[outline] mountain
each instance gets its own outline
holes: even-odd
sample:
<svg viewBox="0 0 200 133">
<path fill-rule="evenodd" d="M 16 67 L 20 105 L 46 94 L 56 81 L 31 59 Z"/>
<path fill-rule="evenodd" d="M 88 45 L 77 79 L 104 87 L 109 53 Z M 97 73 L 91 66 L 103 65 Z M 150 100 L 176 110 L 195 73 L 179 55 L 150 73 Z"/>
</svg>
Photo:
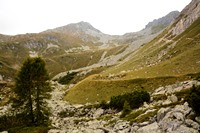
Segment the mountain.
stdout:
<svg viewBox="0 0 200 133">
<path fill-rule="evenodd" d="M 150 26 L 141 31 L 133 33 L 129 33 L 122 36 L 114 36 L 105 34 L 95 28 L 90 24 L 86 22 L 81 22 L 75 23 L 53 29 L 50 29 L 37 34 L 27 34 L 12 36 L 0 35 L 0 66 L 1 64 L 0 74 L 3 79 L 13 79 L 16 72 L 20 67 L 24 59 L 29 56 L 42 56 L 45 60 L 51 77 L 53 77 L 61 72 L 72 70 L 81 71 L 88 69 L 93 69 L 101 67 L 105 67 L 117 64 L 125 58 L 129 54 L 134 51 L 138 48 L 143 44 L 154 38 L 160 31 L 151 32 L 147 32 L 153 26 Z M 160 30 L 164 29 L 166 27 L 161 27 Z M 174 19 L 169 19 L 172 21 Z M 176 17 L 174 14 L 174 18 Z"/>
<path fill-rule="evenodd" d="M 84 103 L 88 101 L 83 99 L 89 99 L 94 102 L 96 101 L 107 100 L 114 95 L 119 95 L 123 93 L 129 92 L 135 89 L 139 89 L 143 88 L 149 91 L 153 84 L 160 84 L 173 81 L 170 78 L 175 78 L 174 82 L 182 80 L 186 80 L 189 78 L 182 78 L 188 75 L 194 75 L 200 72 L 200 31 L 200 1 L 194 0 L 180 13 L 180 15 L 174 20 L 175 21 L 151 41 L 144 44 L 130 54 L 119 64 L 109 68 L 102 72 L 98 75 L 94 75 L 87 78 L 82 81 L 73 87 L 68 93 L 65 98 L 69 101 L 76 103 Z M 145 85 L 145 84 L 152 79 L 152 83 Z M 99 94 L 98 97 L 93 97 L 95 90 L 95 94 Z M 83 89 L 87 87 L 87 91 Z"/>
<path fill-rule="evenodd" d="M 88 42 L 92 41 L 96 44 L 98 45 L 105 44 L 109 45 L 109 41 L 114 40 L 112 39 L 116 39 L 113 36 L 105 34 L 100 31 L 92 26 L 90 23 L 81 21 L 82 22 L 77 23 L 73 23 L 65 26 L 60 27 L 50 30 L 46 31 L 49 32 L 54 32 L 64 34 L 69 34 L 73 36 L 79 37 L 82 41 Z"/>
</svg>

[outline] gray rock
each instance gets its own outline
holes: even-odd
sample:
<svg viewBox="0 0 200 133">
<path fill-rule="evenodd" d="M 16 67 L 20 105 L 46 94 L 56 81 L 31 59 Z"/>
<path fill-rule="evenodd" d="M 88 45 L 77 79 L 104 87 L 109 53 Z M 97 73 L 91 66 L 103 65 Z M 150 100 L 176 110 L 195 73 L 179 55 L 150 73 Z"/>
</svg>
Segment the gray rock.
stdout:
<svg viewBox="0 0 200 133">
<path fill-rule="evenodd" d="M 158 87 L 160 88 L 156 89 L 152 95 L 164 95 L 166 91 L 164 87 Z"/>
<path fill-rule="evenodd" d="M 183 124 L 183 122 L 181 121 L 176 120 L 178 119 L 168 118 L 169 117 L 165 118 L 157 124 L 159 125 L 159 126 L 162 130 L 162 132 L 167 132 L 165 131 L 170 132 L 171 132 L 175 130 L 179 127 L 181 127 L 179 126 Z"/>
<path fill-rule="evenodd" d="M 181 126 L 174 130 L 175 131 L 167 132 L 168 133 L 199 133 L 198 130 L 196 130 L 192 128 L 187 127 L 183 125 L 181 125 Z"/>
<path fill-rule="evenodd" d="M 186 119 L 185 122 L 185 124 L 189 127 L 191 127 L 197 130 L 200 129 L 200 125 L 196 122 L 194 122 L 194 121 L 190 119 Z"/>
<path fill-rule="evenodd" d="M 95 117 L 96 118 L 101 116 L 104 112 L 104 110 L 100 108 L 98 109 L 94 112 L 93 117 Z"/>
<path fill-rule="evenodd" d="M 199 117 L 195 117 L 195 119 L 200 125 L 200 115 Z"/>
<path fill-rule="evenodd" d="M 158 122 L 164 118 L 165 114 L 171 110 L 171 108 L 167 107 L 169 108 L 161 108 L 157 113 L 157 120 Z"/>
<path fill-rule="evenodd" d="M 172 95 L 168 97 L 171 102 L 173 103 L 178 101 L 178 99 L 173 93 Z"/>
<path fill-rule="evenodd" d="M 139 123 L 139 125 L 140 127 L 145 126 L 149 124 L 148 120 L 147 122 L 145 122 Z"/>
<path fill-rule="evenodd" d="M 180 121 L 184 121 L 185 117 L 184 116 L 181 112 L 173 112 L 173 116 L 178 120 Z"/>
<path fill-rule="evenodd" d="M 139 128 L 138 126 L 135 126 L 131 127 L 131 133 L 135 133 Z"/>
<path fill-rule="evenodd" d="M 171 100 L 168 99 L 164 101 L 163 100 L 162 105 L 167 105 L 172 103 Z"/>
<path fill-rule="evenodd" d="M 173 35 L 178 35 L 182 33 L 186 29 L 196 20 L 200 17 L 200 7 L 199 0 L 192 0 L 192 2 L 185 8 L 184 9 L 181 13 L 182 15 L 182 17 L 180 17 L 178 23 L 177 21 L 176 26 L 175 26 L 168 32 L 172 32 Z"/>
<path fill-rule="evenodd" d="M 117 132 L 121 130 L 122 131 L 126 130 L 126 129 L 130 130 L 130 126 L 128 122 L 120 121 L 118 122 L 116 122 L 118 123 L 114 126 L 113 131 Z"/>
<path fill-rule="evenodd" d="M 157 122 L 155 122 L 151 124 L 138 129 L 136 132 L 137 133 L 161 133 L 161 130 L 160 130 L 158 125 Z"/>
</svg>

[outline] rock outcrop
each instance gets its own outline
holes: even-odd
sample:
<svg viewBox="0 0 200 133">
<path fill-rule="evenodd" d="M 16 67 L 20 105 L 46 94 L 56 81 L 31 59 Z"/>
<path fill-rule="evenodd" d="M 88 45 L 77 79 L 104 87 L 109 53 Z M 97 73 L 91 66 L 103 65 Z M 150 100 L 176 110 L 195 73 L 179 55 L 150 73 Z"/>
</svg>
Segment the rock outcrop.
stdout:
<svg viewBox="0 0 200 133">
<path fill-rule="evenodd" d="M 177 17 L 176 24 L 172 29 L 172 34 L 174 35 L 178 35 L 182 33 L 184 31 L 196 20 L 200 17 L 200 0 L 192 0 L 192 2 L 187 6 L 185 7 L 187 8 L 184 8 L 179 17 L 178 19 Z"/>
</svg>

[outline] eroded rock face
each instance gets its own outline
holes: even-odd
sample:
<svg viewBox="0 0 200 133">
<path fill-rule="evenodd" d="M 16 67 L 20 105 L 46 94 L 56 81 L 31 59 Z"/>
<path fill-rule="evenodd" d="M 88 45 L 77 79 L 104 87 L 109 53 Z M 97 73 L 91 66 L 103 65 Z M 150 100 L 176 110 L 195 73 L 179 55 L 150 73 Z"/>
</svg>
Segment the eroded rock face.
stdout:
<svg viewBox="0 0 200 133">
<path fill-rule="evenodd" d="M 200 17 L 200 1 L 198 0 L 192 0 L 192 2 L 182 11 L 180 16 L 178 20 L 177 21 L 176 26 L 174 26 L 174 28 L 172 30 L 172 34 L 174 35 L 178 35 L 182 33 L 184 31 L 196 20 Z"/>
</svg>

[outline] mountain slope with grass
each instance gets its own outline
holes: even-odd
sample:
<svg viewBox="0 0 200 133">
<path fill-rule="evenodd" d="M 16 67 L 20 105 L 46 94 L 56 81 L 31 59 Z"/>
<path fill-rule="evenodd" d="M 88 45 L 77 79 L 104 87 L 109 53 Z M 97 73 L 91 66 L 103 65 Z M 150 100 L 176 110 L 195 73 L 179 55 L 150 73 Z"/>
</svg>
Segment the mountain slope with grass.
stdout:
<svg viewBox="0 0 200 133">
<path fill-rule="evenodd" d="M 133 34 L 130 34 L 122 36 L 118 36 L 108 35 L 103 33 L 94 27 L 90 24 L 82 21 L 83 22 L 75 23 L 53 29 L 48 30 L 37 34 L 27 34 L 12 36 L 0 35 L 0 76 L 5 80 L 12 80 L 15 76 L 16 72 L 20 67 L 24 59 L 28 57 L 41 56 L 45 60 L 47 64 L 47 68 L 50 73 L 50 76 L 53 77 L 58 74 L 63 72 L 80 69 L 82 72 L 82 68 L 87 69 L 94 69 L 101 67 L 105 67 L 117 64 L 121 60 L 144 43 L 151 39 L 157 35 L 159 31 L 153 32 L 149 32 L 149 29 L 151 26 L 145 29 L 141 32 L 137 32 Z M 168 15 L 170 21 L 167 21 L 167 24 L 172 21 L 173 21 L 177 13 L 174 15 Z M 164 29 L 166 27 L 162 27 L 160 30 Z M 147 31 L 149 33 L 144 33 L 143 31 Z"/>
<path fill-rule="evenodd" d="M 150 42 L 146 43 L 141 47 L 132 53 L 124 62 L 109 68 L 104 71 L 98 75 L 91 77 L 87 78 L 76 85 L 66 94 L 65 99 L 71 102 L 78 103 L 94 102 L 101 100 L 108 100 L 108 96 L 109 97 L 138 89 L 153 90 L 160 85 L 166 84 L 170 83 L 170 84 L 188 79 L 189 79 L 194 75 L 200 72 L 200 30 L 200 1 L 193 0 L 180 14 L 173 24 L 172 24 Z M 138 83 L 142 80 L 145 82 Z"/>
</svg>

